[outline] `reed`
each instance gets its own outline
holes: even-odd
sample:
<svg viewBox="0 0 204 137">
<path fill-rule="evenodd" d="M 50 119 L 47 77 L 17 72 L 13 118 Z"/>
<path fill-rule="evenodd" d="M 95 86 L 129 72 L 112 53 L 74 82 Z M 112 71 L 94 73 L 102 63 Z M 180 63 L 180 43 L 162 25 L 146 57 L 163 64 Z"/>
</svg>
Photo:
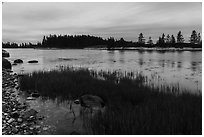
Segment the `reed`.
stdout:
<svg viewBox="0 0 204 137">
<path fill-rule="evenodd" d="M 102 115 L 97 115 L 86 122 L 85 125 L 90 134 L 133 134 L 182 134 L 202 134 L 202 94 L 192 94 L 186 91 L 182 91 L 177 87 L 168 86 L 161 88 L 157 88 L 144 84 L 147 80 L 147 78 L 138 73 L 129 72 L 123 73 L 116 71 L 111 72 L 105 71 L 96 71 L 85 69 L 76 69 L 68 67 L 64 67 L 59 70 L 54 70 L 47 72 L 39 71 L 41 72 L 34 72 L 31 74 L 27 74 L 20 79 L 20 89 L 25 91 L 32 89 L 37 90 L 41 95 L 52 99 L 59 98 L 63 100 L 72 100 L 84 94 L 92 94 L 97 95 L 103 98 L 107 105 L 107 111 Z"/>
</svg>

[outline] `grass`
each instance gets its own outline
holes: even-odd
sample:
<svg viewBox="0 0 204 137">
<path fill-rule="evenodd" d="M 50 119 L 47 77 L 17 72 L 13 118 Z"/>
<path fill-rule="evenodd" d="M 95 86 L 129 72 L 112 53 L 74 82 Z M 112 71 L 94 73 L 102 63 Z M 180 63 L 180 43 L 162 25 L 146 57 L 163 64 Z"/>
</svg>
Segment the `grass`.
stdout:
<svg viewBox="0 0 204 137">
<path fill-rule="evenodd" d="M 49 72 L 33 72 L 32 74 L 28 74 L 22 77 L 20 81 L 20 90 L 26 90 L 33 89 L 38 91 L 41 95 L 52 99 L 59 98 L 63 100 L 75 99 L 81 95 L 86 94 L 92 94 L 97 95 L 103 98 L 107 105 L 107 111 L 102 115 L 97 115 L 86 122 L 86 127 L 89 134 L 110 134 L 108 135 L 117 134 L 150 134 L 148 135 L 157 134 L 163 134 L 167 135 L 172 134 L 202 134 L 202 94 L 192 94 L 182 90 L 177 87 L 169 87 L 169 86 L 162 88 L 153 88 L 143 84 L 146 82 L 146 78 L 140 74 L 127 73 L 123 74 L 116 71 L 112 72 L 98 71 L 100 72 L 93 71 L 86 69 L 80 69 L 76 70 L 68 67 L 69 68 L 62 68 L 59 70 L 53 70 Z"/>
</svg>

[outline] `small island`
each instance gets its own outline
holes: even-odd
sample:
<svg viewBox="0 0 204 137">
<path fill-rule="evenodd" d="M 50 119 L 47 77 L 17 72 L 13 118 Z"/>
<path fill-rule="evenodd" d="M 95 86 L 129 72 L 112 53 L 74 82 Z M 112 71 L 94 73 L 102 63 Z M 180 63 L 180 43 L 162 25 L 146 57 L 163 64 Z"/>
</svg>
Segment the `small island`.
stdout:
<svg viewBox="0 0 204 137">
<path fill-rule="evenodd" d="M 170 36 L 169 34 L 165 35 L 164 32 L 161 37 L 159 37 L 155 44 L 153 41 L 151 37 L 149 37 L 147 41 L 145 39 L 142 32 L 139 34 L 137 42 L 129 41 L 124 40 L 124 38 L 121 38 L 118 40 L 112 37 L 108 38 L 109 39 L 104 39 L 100 37 L 87 35 L 54 35 L 44 36 L 42 42 L 38 42 L 37 44 L 27 43 L 21 43 L 21 44 L 6 42 L 8 43 L 2 43 L 2 47 L 5 48 L 26 48 L 57 49 L 85 49 L 83 48 L 89 49 L 93 49 L 114 50 L 171 50 L 169 51 L 176 50 L 202 50 L 202 45 L 201 34 L 196 32 L 197 31 L 193 30 L 189 40 L 185 41 L 181 32 L 182 31 L 179 31 L 176 37 L 173 35 Z"/>
</svg>

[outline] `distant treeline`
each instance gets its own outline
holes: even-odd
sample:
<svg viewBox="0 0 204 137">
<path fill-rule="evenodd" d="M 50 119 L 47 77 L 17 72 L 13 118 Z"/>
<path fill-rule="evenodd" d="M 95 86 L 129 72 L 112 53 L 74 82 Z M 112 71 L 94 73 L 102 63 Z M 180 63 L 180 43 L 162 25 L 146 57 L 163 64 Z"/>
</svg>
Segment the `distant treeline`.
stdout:
<svg viewBox="0 0 204 137">
<path fill-rule="evenodd" d="M 42 44 L 40 42 L 36 44 L 33 44 L 29 42 L 30 43 L 24 43 L 18 44 L 14 42 L 11 43 L 9 42 L 5 43 L 2 43 L 2 48 L 32 48 L 41 47 Z"/>
<path fill-rule="evenodd" d="M 174 35 L 170 35 L 168 34 L 165 36 L 164 32 L 161 37 L 159 37 L 155 44 L 150 36 L 147 41 L 145 39 L 142 33 L 139 34 L 137 42 L 127 41 L 126 41 L 122 38 L 121 37 L 118 41 L 112 37 L 108 38 L 109 39 L 104 39 L 100 37 L 93 36 L 87 35 L 58 35 L 54 35 L 44 36 L 42 42 L 38 42 L 37 44 L 27 43 L 21 43 L 21 44 L 6 42 L 8 43 L 2 43 L 2 47 L 5 48 L 73 48 L 75 49 L 80 48 L 85 48 L 90 47 L 95 48 L 102 47 L 110 49 L 116 48 L 137 47 L 160 47 L 164 48 L 169 47 L 181 48 L 186 47 L 198 48 L 202 48 L 202 45 L 201 34 L 196 32 L 197 31 L 193 30 L 189 40 L 185 41 L 182 34 L 181 35 L 181 31 L 179 31 L 176 37 L 176 39 Z"/>
</svg>

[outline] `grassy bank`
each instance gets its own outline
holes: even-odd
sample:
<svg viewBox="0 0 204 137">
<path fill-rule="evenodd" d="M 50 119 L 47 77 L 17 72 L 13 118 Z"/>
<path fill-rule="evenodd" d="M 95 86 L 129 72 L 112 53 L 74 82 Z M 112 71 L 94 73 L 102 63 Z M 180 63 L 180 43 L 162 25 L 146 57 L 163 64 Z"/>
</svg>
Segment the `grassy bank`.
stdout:
<svg viewBox="0 0 204 137">
<path fill-rule="evenodd" d="M 179 88 L 175 87 L 159 89 L 151 88 L 143 84 L 147 78 L 139 74 L 128 73 L 124 75 L 117 72 L 109 72 L 99 71 L 101 72 L 90 71 L 86 69 L 75 70 L 71 68 L 63 68 L 59 71 L 55 70 L 48 72 L 36 72 L 23 76 L 20 81 L 20 90 L 28 90 L 33 89 L 39 91 L 42 96 L 52 98 L 70 99 L 74 99 L 84 94 L 92 94 L 97 95 L 103 98 L 107 105 L 107 110 L 105 114 L 101 116 L 96 115 L 93 119 L 86 123 L 87 129 L 90 134 L 202 134 L 202 94 L 193 94 L 183 91 L 179 91 Z"/>
</svg>

